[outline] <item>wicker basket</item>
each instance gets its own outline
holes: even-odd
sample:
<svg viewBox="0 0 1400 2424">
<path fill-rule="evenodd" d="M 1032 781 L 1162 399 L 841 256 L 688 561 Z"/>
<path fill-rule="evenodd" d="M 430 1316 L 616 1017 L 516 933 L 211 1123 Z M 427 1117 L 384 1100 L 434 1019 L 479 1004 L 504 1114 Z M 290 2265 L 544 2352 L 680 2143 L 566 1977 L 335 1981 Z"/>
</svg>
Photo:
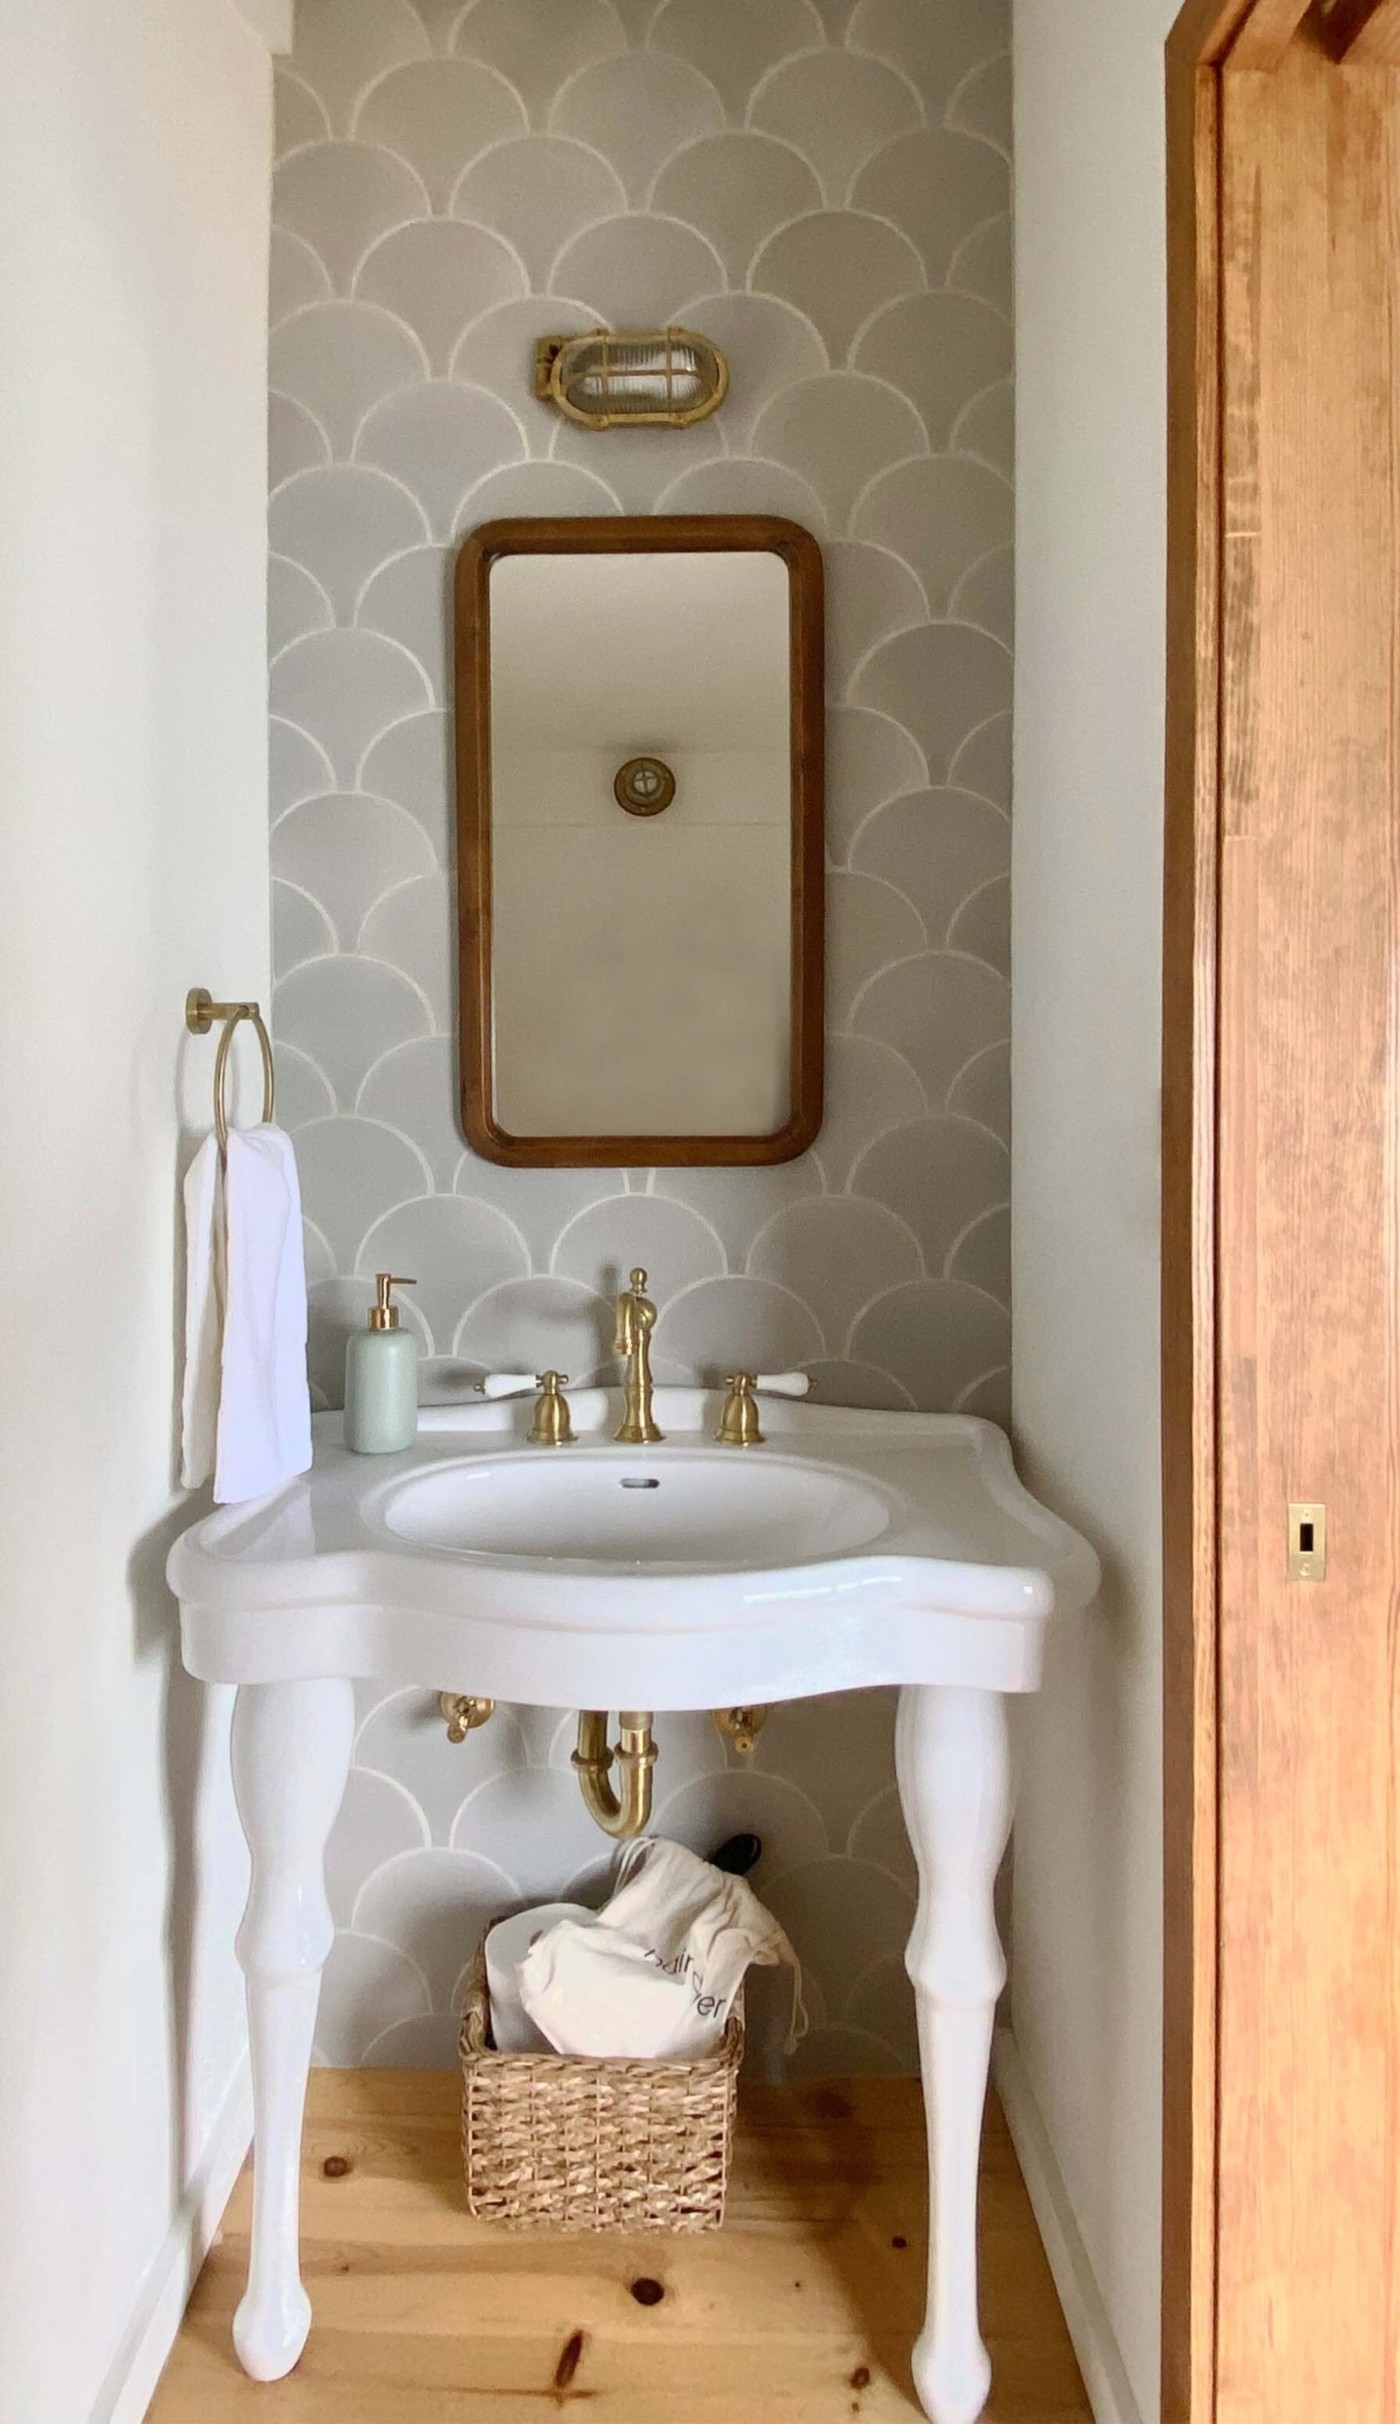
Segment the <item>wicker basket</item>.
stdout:
<svg viewBox="0 0 1400 2424">
<path fill-rule="evenodd" d="M 691 2062 L 497 2052 L 492 2045 L 483 1949 L 479 1949 L 468 1980 L 460 2036 L 463 2073 L 462 2141 L 468 2204 L 473 2215 L 519 2230 L 690 2233 L 717 2229 L 723 2219 L 743 2037 L 742 1989 L 736 1997 L 719 2052 Z"/>
</svg>

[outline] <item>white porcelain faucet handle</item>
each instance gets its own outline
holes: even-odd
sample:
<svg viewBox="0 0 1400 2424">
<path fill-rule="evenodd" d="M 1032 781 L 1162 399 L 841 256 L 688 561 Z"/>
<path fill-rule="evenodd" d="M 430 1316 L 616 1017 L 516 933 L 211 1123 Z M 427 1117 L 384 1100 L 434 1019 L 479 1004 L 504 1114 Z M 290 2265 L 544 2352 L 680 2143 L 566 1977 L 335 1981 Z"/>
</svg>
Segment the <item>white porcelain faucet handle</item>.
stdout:
<svg viewBox="0 0 1400 2424">
<path fill-rule="evenodd" d="M 759 1373 L 756 1377 L 755 1386 L 758 1393 L 791 1398 L 803 1398 L 809 1393 L 811 1386 L 810 1375 L 798 1369 L 782 1373 L 770 1374 Z"/>
<path fill-rule="evenodd" d="M 537 1375 L 532 1371 L 527 1373 L 501 1373 L 485 1375 L 478 1385 L 480 1393 L 488 1399 L 494 1400 L 525 1394 L 535 1389 L 537 1385 Z"/>
</svg>

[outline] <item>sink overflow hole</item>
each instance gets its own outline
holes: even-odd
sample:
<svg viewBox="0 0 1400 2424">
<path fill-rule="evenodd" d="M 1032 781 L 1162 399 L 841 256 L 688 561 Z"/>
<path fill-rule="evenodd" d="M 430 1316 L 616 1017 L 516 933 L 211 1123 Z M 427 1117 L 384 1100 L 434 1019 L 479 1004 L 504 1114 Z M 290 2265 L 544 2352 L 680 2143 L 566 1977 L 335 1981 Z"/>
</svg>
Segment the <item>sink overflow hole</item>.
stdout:
<svg viewBox="0 0 1400 2424">
<path fill-rule="evenodd" d="M 621 1479 L 620 1486 L 625 1489 L 638 1490 L 654 1490 L 660 1487 L 659 1477 L 625 1477 Z"/>
</svg>

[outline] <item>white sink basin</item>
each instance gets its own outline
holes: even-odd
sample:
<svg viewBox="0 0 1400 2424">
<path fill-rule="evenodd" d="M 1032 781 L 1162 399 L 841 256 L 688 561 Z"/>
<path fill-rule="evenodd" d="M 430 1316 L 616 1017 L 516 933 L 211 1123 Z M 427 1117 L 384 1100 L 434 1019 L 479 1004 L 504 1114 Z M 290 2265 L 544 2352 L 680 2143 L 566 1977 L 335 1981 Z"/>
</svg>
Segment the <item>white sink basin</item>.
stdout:
<svg viewBox="0 0 1400 2424">
<path fill-rule="evenodd" d="M 975 1419 L 765 1402 L 766 1444 L 741 1450 L 715 1444 L 719 1395 L 661 1387 L 655 1403 L 665 1442 L 646 1450 L 616 1445 L 617 1394 L 580 1389 L 570 1401 L 578 1442 L 551 1451 L 525 1445 L 529 1400 L 424 1409 L 415 1446 L 394 1457 L 355 1456 L 342 1445 L 339 1416 L 318 1416 L 313 1470 L 269 1499 L 217 1510 L 176 1542 L 169 1564 L 190 1671 L 223 1683 L 347 1673 L 442 1683 L 500 1700 L 564 1707 L 702 1708 L 783 1699 L 877 1682 L 956 1682 L 1010 1692 L 1035 1689 L 1051 1608 L 1083 1606 L 1098 1583 L 1093 1552 L 1019 1485 L 1003 1433 Z"/>
<path fill-rule="evenodd" d="M 447 1464 L 405 1481 L 384 1500 L 381 1520 L 395 1537 L 438 1551 L 469 1556 L 623 1569 L 705 1572 L 796 1566 L 842 1556 L 874 1543 L 889 1527 L 893 1503 L 888 1495 L 848 1472 L 769 1453 L 729 1450 L 724 1458 L 679 1449 L 635 1454 L 574 1450 Z"/>
</svg>

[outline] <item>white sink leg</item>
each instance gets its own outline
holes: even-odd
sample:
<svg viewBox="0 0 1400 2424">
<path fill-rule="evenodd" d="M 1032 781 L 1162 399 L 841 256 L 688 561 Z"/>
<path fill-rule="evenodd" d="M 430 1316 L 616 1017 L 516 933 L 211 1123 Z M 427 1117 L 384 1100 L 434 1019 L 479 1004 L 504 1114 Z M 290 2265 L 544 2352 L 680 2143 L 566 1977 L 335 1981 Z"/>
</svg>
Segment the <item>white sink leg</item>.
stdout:
<svg viewBox="0 0 1400 2424">
<path fill-rule="evenodd" d="M 345 1788 L 354 1724 L 353 1686 L 345 1678 L 243 1686 L 237 1693 L 232 1734 L 233 1773 L 240 1817 L 252 1857 L 252 1885 L 236 1945 L 247 1986 L 255 2126 L 253 2221 L 248 2283 L 232 2327 L 236 2351 L 246 2372 L 259 2381 L 278 2380 L 294 2367 L 310 2330 L 311 2308 L 298 2271 L 299 2169 L 304 2101 L 322 1969 L 335 1933 L 323 1883 L 323 1849 Z"/>
<path fill-rule="evenodd" d="M 901 1692 L 896 1742 L 897 1773 L 903 1811 L 920 1878 L 919 1905 L 905 1960 L 916 1994 L 930 2171 L 929 2275 L 925 2323 L 913 2354 L 913 2380 L 931 2424 L 975 2424 L 987 2401 L 992 2367 L 978 2325 L 976 2240 L 978 2167 L 994 2008 L 1007 1973 L 994 1919 L 993 1891 L 1011 1820 L 1012 1784 L 1004 1703 L 993 1691 L 941 1687 L 907 1687 Z"/>
</svg>

